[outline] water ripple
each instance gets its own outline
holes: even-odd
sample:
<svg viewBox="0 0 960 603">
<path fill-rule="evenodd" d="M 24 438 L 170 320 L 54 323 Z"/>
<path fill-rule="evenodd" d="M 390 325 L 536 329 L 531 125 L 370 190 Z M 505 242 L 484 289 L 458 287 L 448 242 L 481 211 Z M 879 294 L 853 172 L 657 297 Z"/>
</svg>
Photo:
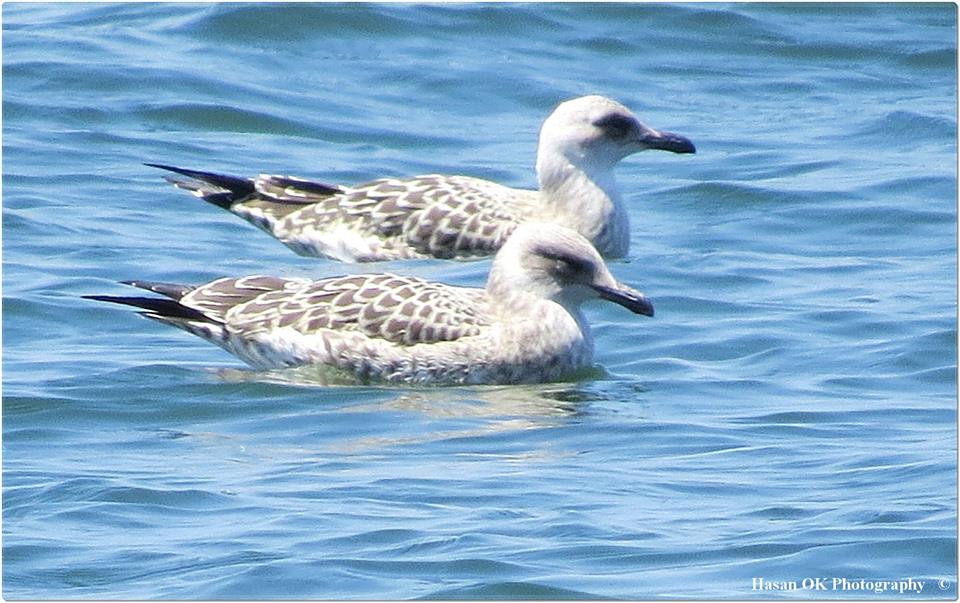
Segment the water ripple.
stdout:
<svg viewBox="0 0 960 603">
<path fill-rule="evenodd" d="M 189 599 L 764 598 L 752 589 L 753 577 L 833 576 L 949 580 L 923 597 L 956 596 L 956 194 L 956 8 L 950 5 L 856 4 L 336 5 L 12 4 L 4 6 L 3 585 L 7 599 Z M 232 273 L 312 277 L 384 269 L 473 287 L 482 284 L 490 263 L 427 260 L 360 268 L 297 257 L 252 227 L 173 189 L 140 162 L 157 161 L 245 175 L 274 171 L 347 184 L 392 174 L 465 173 L 530 187 L 540 121 L 560 99 L 592 92 L 616 96 L 652 126 L 677 131 L 696 141 L 697 155 L 641 153 L 624 160 L 616 172 L 631 219 L 631 253 L 610 265 L 618 278 L 649 293 L 659 312 L 649 321 L 602 303 L 584 307 L 595 335 L 595 366 L 561 383 L 519 387 L 393 388 L 334 381 L 316 371 L 254 371 L 199 339 L 80 297 L 122 290 L 116 281 L 134 278 L 193 284 Z M 884 593 L 803 593 L 788 596 L 886 597 Z"/>
</svg>

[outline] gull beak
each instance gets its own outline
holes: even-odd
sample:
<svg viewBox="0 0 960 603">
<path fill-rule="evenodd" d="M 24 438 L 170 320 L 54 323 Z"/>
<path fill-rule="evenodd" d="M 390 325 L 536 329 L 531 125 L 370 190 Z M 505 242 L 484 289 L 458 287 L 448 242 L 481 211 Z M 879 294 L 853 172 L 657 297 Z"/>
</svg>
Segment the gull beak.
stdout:
<svg viewBox="0 0 960 603">
<path fill-rule="evenodd" d="M 593 290 L 597 292 L 600 298 L 609 301 L 613 302 L 624 307 L 632 312 L 650 317 L 654 316 L 654 308 L 651 302 L 642 293 L 617 282 L 616 286 L 594 285 L 590 285 Z"/>
<path fill-rule="evenodd" d="M 638 142 L 646 148 L 651 149 L 663 150 L 682 154 L 691 153 L 695 153 L 696 149 L 693 143 L 686 137 L 674 133 L 657 131 L 650 128 L 643 128 L 640 132 Z"/>
</svg>

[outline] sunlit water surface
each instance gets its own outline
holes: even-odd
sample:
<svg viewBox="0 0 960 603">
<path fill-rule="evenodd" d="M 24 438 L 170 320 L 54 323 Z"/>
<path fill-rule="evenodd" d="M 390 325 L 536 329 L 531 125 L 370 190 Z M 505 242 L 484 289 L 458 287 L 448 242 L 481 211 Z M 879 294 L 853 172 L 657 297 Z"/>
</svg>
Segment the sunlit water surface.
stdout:
<svg viewBox="0 0 960 603">
<path fill-rule="evenodd" d="M 950 4 L 750 5 L 38 5 L 3 5 L 3 596 L 19 598 L 547 598 L 956 597 L 956 224 L 956 7 Z M 239 174 L 286 173 L 339 183 L 434 172 L 462 173 L 530 187 L 538 125 L 560 99 L 597 92 L 622 100 L 650 125 L 690 136 L 697 155 L 643 154 L 624 160 L 617 173 L 631 215 L 632 251 L 611 270 L 653 298 L 658 316 L 648 320 L 607 304 L 587 308 L 597 341 L 596 370 L 569 382 L 527 387 L 408 388 L 321 385 L 304 373 L 258 373 L 198 339 L 80 295 L 126 292 L 116 281 L 133 278 L 189 283 L 253 273 L 319 277 L 354 271 L 395 271 L 472 287 L 482 285 L 490 262 L 423 261 L 356 267 L 299 257 L 250 226 L 165 184 L 145 160 Z M 802 589 L 809 577 L 924 581 L 922 592 Z M 756 579 L 802 585 L 786 593 L 758 591 Z"/>
</svg>

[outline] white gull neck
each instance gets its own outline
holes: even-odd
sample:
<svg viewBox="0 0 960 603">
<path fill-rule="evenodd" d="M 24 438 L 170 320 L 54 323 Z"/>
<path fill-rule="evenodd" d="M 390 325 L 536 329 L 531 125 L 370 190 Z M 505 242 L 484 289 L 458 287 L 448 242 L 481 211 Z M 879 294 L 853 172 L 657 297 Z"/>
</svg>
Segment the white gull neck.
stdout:
<svg viewBox="0 0 960 603">
<path fill-rule="evenodd" d="M 546 298 L 536 288 L 536 283 L 514 283 L 511 274 L 496 274 L 492 271 L 486 289 L 491 311 L 498 318 L 491 334 L 495 342 L 495 348 L 502 357 L 520 358 L 531 350 L 536 350 L 539 356 L 552 356 L 557 365 L 565 367 L 564 371 L 573 370 L 590 364 L 593 358 L 594 342 L 590 327 L 578 303 L 567 303 L 564 299 L 557 300 Z M 523 285 L 531 286 L 531 291 L 524 290 Z"/>
<path fill-rule="evenodd" d="M 564 153 L 542 137 L 537 159 L 537 173 L 540 191 L 546 209 L 562 224 L 577 231 L 590 240 L 602 255 L 615 258 L 626 256 L 629 245 L 629 218 L 619 193 L 613 172 L 613 165 L 601 157 L 589 157 L 581 151 Z"/>
</svg>

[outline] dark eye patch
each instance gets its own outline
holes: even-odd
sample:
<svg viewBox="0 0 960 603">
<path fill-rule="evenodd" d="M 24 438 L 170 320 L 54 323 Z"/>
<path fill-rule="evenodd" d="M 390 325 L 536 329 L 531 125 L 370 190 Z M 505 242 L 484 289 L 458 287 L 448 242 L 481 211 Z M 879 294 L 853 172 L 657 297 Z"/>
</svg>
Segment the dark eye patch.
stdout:
<svg viewBox="0 0 960 603">
<path fill-rule="evenodd" d="M 555 271 L 560 275 L 570 279 L 577 274 L 592 274 L 594 267 L 592 262 L 588 259 L 576 256 L 560 251 L 546 249 L 539 252 L 545 258 L 554 262 Z"/>
<path fill-rule="evenodd" d="M 635 126 L 635 120 L 629 116 L 618 113 L 611 113 L 593 122 L 593 125 L 603 130 L 608 137 L 616 139 L 625 137 Z"/>
</svg>

